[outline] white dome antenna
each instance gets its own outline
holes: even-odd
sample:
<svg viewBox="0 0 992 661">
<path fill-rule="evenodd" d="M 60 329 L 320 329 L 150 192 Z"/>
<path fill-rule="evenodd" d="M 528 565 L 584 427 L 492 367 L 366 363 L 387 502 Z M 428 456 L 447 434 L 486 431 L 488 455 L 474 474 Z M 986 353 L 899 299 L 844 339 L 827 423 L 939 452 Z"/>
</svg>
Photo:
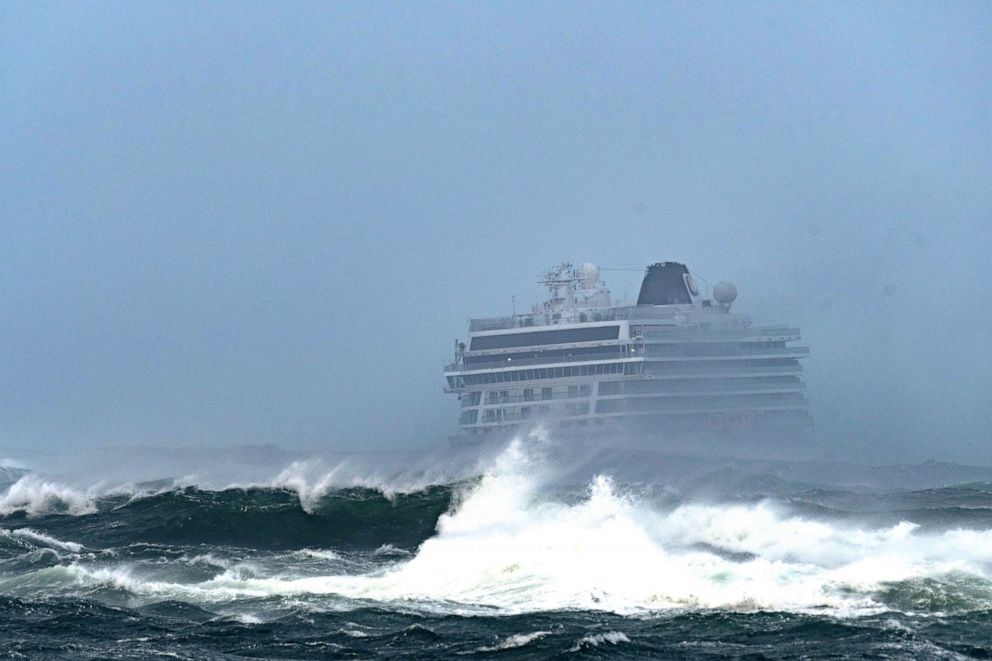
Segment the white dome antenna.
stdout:
<svg viewBox="0 0 992 661">
<path fill-rule="evenodd" d="M 737 288 L 731 282 L 721 281 L 716 284 L 713 288 L 713 297 L 723 307 L 728 308 L 736 300 L 737 294 Z"/>
</svg>

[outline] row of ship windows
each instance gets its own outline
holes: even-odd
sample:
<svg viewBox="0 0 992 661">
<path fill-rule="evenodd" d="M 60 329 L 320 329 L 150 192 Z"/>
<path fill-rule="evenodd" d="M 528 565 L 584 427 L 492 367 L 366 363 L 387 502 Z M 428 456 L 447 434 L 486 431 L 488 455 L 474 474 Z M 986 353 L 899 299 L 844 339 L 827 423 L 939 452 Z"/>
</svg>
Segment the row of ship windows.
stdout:
<svg viewBox="0 0 992 661">
<path fill-rule="evenodd" d="M 501 334 L 477 336 L 472 338 L 470 350 L 500 349 L 505 348 L 611 340 L 619 339 L 620 325 L 612 325 L 587 328 L 559 329 L 542 331 L 531 331 L 520 333 Z"/>
<path fill-rule="evenodd" d="M 518 408 L 511 408 L 483 409 L 481 417 L 481 423 L 500 423 L 510 421 L 528 420 L 535 416 L 539 417 L 549 415 L 551 411 L 550 405 L 538 405 L 536 406 L 522 406 Z M 557 413 L 570 416 L 585 415 L 589 414 L 589 402 L 580 402 L 576 403 L 569 403 L 558 409 Z M 459 425 L 476 424 L 480 419 L 479 410 L 466 410 L 459 415 Z"/>
<path fill-rule="evenodd" d="M 646 351 L 647 355 L 670 356 L 716 356 L 739 355 L 761 349 L 782 348 L 786 346 L 784 341 L 755 341 L 751 342 L 731 342 L 721 343 L 717 342 L 705 343 L 675 344 L 648 344 Z"/>
<path fill-rule="evenodd" d="M 805 401 L 801 394 L 794 393 L 756 395 L 745 397 L 715 397 L 668 400 L 651 399 L 645 400 L 598 400 L 594 409 L 596 414 L 628 412 L 654 412 L 694 410 L 704 411 L 721 404 L 727 405 L 742 404 L 754 406 L 785 404 L 801 404 Z M 543 405 L 482 409 L 481 423 L 498 423 L 520 421 L 549 415 L 552 411 L 552 405 Z M 580 401 L 554 406 L 555 415 L 577 416 L 588 415 L 591 404 L 587 401 Z M 459 425 L 470 425 L 478 423 L 480 419 L 479 409 L 461 411 Z"/>
<path fill-rule="evenodd" d="M 604 381 L 598 383 L 598 395 L 603 396 L 629 394 L 682 394 L 696 392 L 703 394 L 718 394 L 729 391 L 767 389 L 794 389 L 801 384 L 797 376 L 774 376 L 770 377 L 742 377 L 719 380 L 705 379 L 688 379 L 681 381 Z M 460 396 L 461 408 L 477 407 L 483 402 L 487 405 L 583 397 L 591 397 L 593 384 L 580 384 L 561 387 L 526 388 L 514 390 L 471 391 Z"/>
<path fill-rule="evenodd" d="M 558 378 L 615 374 L 632 375 L 640 374 L 642 365 L 639 361 L 631 363 L 613 363 L 573 366 L 526 369 L 446 377 L 450 387 L 455 388 L 493 383 Z"/>
<path fill-rule="evenodd" d="M 573 426 L 580 427 L 584 427 L 590 424 L 598 426 L 602 426 L 606 425 L 608 421 L 603 418 L 595 418 L 591 420 L 581 418 L 576 420 L 568 419 L 561 420 L 557 424 L 562 428 L 569 428 Z M 485 435 L 491 433 L 499 433 L 504 427 L 497 427 L 481 426 L 479 427 L 472 427 L 465 432 L 475 435 Z"/>
<path fill-rule="evenodd" d="M 734 405 L 738 404 L 754 406 L 801 404 L 806 401 L 801 393 L 761 393 L 746 395 L 703 395 L 696 397 L 673 399 L 657 398 L 635 399 L 610 399 L 596 401 L 595 413 L 608 413 L 697 409 L 702 410 L 721 405 Z"/>
<path fill-rule="evenodd" d="M 514 391 L 513 395 L 507 390 L 485 392 L 485 404 L 488 405 L 509 403 L 513 402 L 560 399 L 564 398 L 589 397 L 592 392 L 592 384 L 582 384 L 580 385 L 571 385 L 566 388 L 543 387 L 539 390 L 534 388 L 526 388 L 521 391 Z M 480 404 L 482 397 L 482 391 L 476 391 L 462 395 L 462 407 L 474 407 Z"/>
</svg>

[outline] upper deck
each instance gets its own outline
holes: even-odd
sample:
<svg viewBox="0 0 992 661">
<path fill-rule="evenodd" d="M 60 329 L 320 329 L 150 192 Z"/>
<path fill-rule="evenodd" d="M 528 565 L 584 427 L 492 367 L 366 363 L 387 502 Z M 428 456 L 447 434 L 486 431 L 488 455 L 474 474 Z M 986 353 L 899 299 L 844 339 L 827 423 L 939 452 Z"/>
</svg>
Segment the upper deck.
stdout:
<svg viewBox="0 0 992 661">
<path fill-rule="evenodd" d="M 563 323 L 584 323 L 618 321 L 669 321 L 674 327 L 708 322 L 726 326 L 744 327 L 750 324 L 750 319 L 746 315 L 730 314 L 727 309 L 711 305 L 708 300 L 698 304 L 655 306 L 625 306 L 589 309 L 576 313 L 573 318 L 560 318 L 555 321 L 549 313 L 539 312 L 500 317 L 474 318 L 469 320 L 469 333 L 559 325 Z"/>
</svg>

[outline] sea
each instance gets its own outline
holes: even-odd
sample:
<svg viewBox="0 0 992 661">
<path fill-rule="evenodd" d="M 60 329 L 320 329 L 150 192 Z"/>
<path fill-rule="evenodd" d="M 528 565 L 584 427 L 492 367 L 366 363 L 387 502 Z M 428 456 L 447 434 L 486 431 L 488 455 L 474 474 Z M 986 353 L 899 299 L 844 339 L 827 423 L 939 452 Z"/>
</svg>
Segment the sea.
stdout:
<svg viewBox="0 0 992 661">
<path fill-rule="evenodd" d="M 189 455 L 183 469 L 170 464 L 177 451 L 137 457 L 105 449 L 84 470 L 47 466 L 12 457 L 0 464 L 0 658 L 103 659 L 491 659 L 676 658 L 683 659 L 992 658 L 992 469 L 938 463 L 868 466 L 842 462 L 749 460 L 602 447 L 569 452 L 541 433 L 480 451 L 445 450 L 415 458 L 380 453 L 294 458 L 272 449 Z M 156 471 L 187 471 L 149 478 Z"/>
</svg>

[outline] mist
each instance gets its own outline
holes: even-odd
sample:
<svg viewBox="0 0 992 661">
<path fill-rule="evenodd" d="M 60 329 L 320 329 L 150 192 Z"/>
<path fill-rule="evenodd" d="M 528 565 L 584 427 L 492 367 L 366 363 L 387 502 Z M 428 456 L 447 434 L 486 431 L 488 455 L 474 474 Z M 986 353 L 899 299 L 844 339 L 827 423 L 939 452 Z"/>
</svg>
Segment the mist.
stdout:
<svg viewBox="0 0 992 661">
<path fill-rule="evenodd" d="M 466 335 L 468 317 L 504 314 L 537 301 L 540 272 L 563 259 L 628 270 L 603 271 L 614 293 L 635 296 L 643 266 L 659 260 L 680 260 L 706 281 L 731 280 L 741 292 L 735 307 L 761 321 L 798 324 L 812 353 L 804 362 L 819 454 L 826 458 L 878 462 L 956 461 L 988 465 L 992 420 L 990 251 L 992 244 L 992 8 L 984 4 L 551 4 L 51 4 L 6 3 L 0 17 L 0 460 L 122 446 L 209 447 L 271 444 L 295 453 L 439 447 L 456 424 L 457 402 L 443 394 L 441 371 L 454 338 Z"/>
</svg>

